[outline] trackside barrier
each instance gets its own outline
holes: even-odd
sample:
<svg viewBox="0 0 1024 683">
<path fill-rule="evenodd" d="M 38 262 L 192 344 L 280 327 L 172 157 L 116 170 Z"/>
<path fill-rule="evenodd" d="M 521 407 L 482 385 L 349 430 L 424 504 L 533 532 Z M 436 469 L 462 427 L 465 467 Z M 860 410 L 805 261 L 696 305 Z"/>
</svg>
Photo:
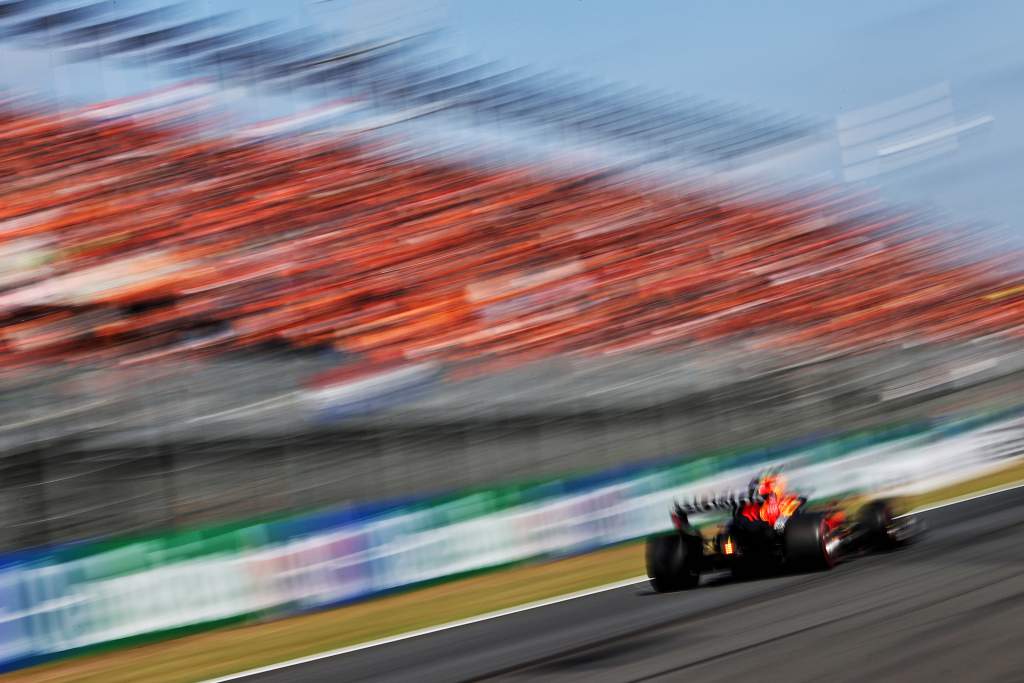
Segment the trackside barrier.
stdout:
<svg viewBox="0 0 1024 683">
<path fill-rule="evenodd" d="M 665 529 L 672 498 L 745 488 L 754 467 L 786 464 L 792 482 L 820 497 L 839 495 L 857 489 L 901 486 L 946 471 L 966 472 L 992 464 L 993 453 L 1017 453 L 1000 445 L 1022 439 L 1018 413 L 1005 411 L 958 420 L 909 425 L 778 448 L 725 453 L 673 463 L 661 463 L 575 479 L 492 489 L 444 498 L 323 511 L 276 520 L 190 530 L 148 537 L 74 544 L 0 556 L 0 672 L 87 648 L 129 642 L 135 637 L 215 626 L 223 622 L 285 615 L 333 606 L 403 587 L 530 559 L 586 552 Z"/>
</svg>

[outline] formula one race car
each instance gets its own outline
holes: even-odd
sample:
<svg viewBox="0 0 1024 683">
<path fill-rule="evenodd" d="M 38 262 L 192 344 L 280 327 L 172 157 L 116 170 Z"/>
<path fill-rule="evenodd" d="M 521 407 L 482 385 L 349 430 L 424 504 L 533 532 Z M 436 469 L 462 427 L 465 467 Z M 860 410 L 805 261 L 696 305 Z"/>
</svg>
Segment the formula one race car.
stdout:
<svg viewBox="0 0 1024 683">
<path fill-rule="evenodd" d="M 818 509 L 811 509 L 806 498 L 787 491 L 781 474 L 769 473 L 756 477 L 746 495 L 732 494 L 674 504 L 671 514 L 675 532 L 648 538 L 646 552 L 647 572 L 654 590 L 663 592 L 697 587 L 702 573 L 727 569 L 737 578 L 791 571 L 811 571 L 829 569 L 842 559 L 858 553 L 892 549 L 912 541 L 920 531 L 914 517 L 896 517 L 889 502 L 882 500 L 871 501 L 862 507 L 855 521 L 848 521 L 845 512 L 837 502 Z M 725 510 L 732 513 L 725 524 L 707 537 L 689 523 L 689 514 Z"/>
</svg>

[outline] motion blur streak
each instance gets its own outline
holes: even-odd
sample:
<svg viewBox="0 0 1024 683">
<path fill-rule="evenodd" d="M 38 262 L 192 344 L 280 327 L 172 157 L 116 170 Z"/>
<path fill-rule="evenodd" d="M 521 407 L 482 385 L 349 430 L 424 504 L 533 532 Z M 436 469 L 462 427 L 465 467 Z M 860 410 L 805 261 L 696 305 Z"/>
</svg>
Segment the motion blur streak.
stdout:
<svg viewBox="0 0 1024 683">
<path fill-rule="evenodd" d="M 769 524 L 771 550 L 784 565 L 782 533 L 810 505 L 973 492 L 1018 478 L 1024 457 L 1024 240 L 980 222 L 1024 214 L 1005 162 L 1020 163 L 1019 111 L 995 85 L 1018 70 L 1021 11 L 1003 5 L 964 20 L 965 31 L 986 27 L 985 50 L 951 38 L 932 50 L 936 26 L 962 10 L 930 0 L 914 13 L 870 6 L 829 9 L 832 29 L 802 31 L 798 66 L 778 70 L 806 90 L 822 68 L 844 97 L 801 100 L 799 87 L 750 88 L 735 79 L 762 72 L 756 41 L 817 22 L 818 6 L 790 26 L 787 7 L 772 8 L 768 30 L 753 4 L 717 25 L 718 5 L 664 4 L 656 18 L 637 11 L 619 22 L 613 2 L 516 4 L 516 20 L 469 3 L 440 21 L 421 5 L 390 10 L 379 0 L 361 21 L 361 0 L 280 4 L 223 0 L 216 6 L 163 0 L 0 0 L 0 247 L 0 672 L 109 647 L 120 656 L 136 641 L 281 619 L 363 603 L 484 570 L 508 586 L 508 565 L 567 558 L 584 564 L 648 535 L 692 530 L 676 498 L 690 497 L 698 526 L 739 499 L 756 470 L 781 467 L 801 493 L 787 509 L 749 507 L 748 522 Z M 580 600 L 610 605 L 621 623 L 587 617 L 579 630 L 611 639 L 662 611 L 662 605 L 612 592 Z M 481 12 L 518 46 L 505 55 L 498 39 L 479 55 L 444 25 Z M 865 562 L 904 587 L 920 561 L 954 584 L 964 566 L 924 550 L 908 553 L 908 568 Z M 837 44 L 852 34 L 889 72 L 852 81 Z M 557 45 L 577 52 L 569 71 L 545 61 L 544 33 L 528 27 L 539 18 L 558 29 Z M 914 22 L 922 28 L 904 52 L 928 68 L 885 60 L 892 30 Z M 873 612 L 823 608 L 804 619 L 828 632 L 845 613 L 852 625 L 889 609 L 871 602 Z M 603 576 L 479 607 L 483 611 L 634 574 L 619 567 Z M 516 631 L 488 658 L 520 666 L 532 634 Z M 992 216 L 947 213 L 939 194 L 969 195 Z M 830 513 L 822 548 L 829 563 L 850 523 Z M 731 561 L 753 556 L 742 533 L 729 528 Z M 856 593 L 861 573 L 839 570 L 836 595 Z M 686 24 L 663 51 L 649 41 L 660 27 Z M 801 596 L 824 600 L 815 580 L 786 580 Z M 265 664 L 270 651 L 249 647 L 236 668 Z M 595 663 L 595 674 L 617 677 L 614 654 Z M 372 636 L 406 630 L 377 617 Z M 648 74 L 629 67 L 647 56 L 662 64 Z M 879 502 L 874 514 L 894 529 L 892 508 Z M 720 592 L 761 596 L 761 588 L 741 584 Z M 453 598 L 451 620 L 472 613 Z M 184 678 L 223 673 L 176 670 Z M 987 554 L 987 540 L 964 542 Z"/>
</svg>

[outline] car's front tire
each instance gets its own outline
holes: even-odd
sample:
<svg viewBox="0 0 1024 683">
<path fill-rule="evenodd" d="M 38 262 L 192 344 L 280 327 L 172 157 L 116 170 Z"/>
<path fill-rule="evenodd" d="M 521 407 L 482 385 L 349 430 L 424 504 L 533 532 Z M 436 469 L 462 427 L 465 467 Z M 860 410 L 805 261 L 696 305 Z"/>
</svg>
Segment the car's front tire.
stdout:
<svg viewBox="0 0 1024 683">
<path fill-rule="evenodd" d="M 899 542 L 895 535 L 893 523 L 893 513 L 892 508 L 887 501 L 872 501 L 860 509 L 860 526 L 864 533 L 868 545 L 875 550 L 890 550 L 898 546 Z"/>
<path fill-rule="evenodd" d="M 894 514 L 892 505 L 886 500 L 875 500 L 864 506 L 859 513 L 859 526 L 865 535 L 867 546 L 871 549 L 878 551 L 892 550 L 912 542 L 921 533 L 922 527 L 915 518 L 896 519 Z"/>
</svg>

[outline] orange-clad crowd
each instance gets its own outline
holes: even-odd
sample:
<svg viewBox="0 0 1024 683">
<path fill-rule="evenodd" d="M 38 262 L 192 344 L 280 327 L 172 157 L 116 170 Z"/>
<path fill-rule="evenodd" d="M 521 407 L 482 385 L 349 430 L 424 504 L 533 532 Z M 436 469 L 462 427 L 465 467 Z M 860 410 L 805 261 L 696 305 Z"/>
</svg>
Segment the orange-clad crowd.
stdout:
<svg viewBox="0 0 1024 683">
<path fill-rule="evenodd" d="M 265 346 L 287 349 L 330 348 L 375 362 L 486 359 L 520 360 L 555 354 L 594 354 L 672 349 L 734 337 L 754 346 L 854 350 L 885 344 L 1020 333 L 1024 324 L 1024 295 L 1003 271 L 985 263 L 955 264 L 940 241 L 901 230 L 905 217 L 866 209 L 860 201 L 834 192 L 770 198 L 693 188 L 652 189 L 624 179 L 484 165 L 392 152 L 353 137 L 342 140 L 295 135 L 285 140 L 244 140 L 140 120 L 105 121 L 0 104 L 0 363 L 5 369 L 59 361 L 132 363 L 219 354 Z"/>
</svg>

